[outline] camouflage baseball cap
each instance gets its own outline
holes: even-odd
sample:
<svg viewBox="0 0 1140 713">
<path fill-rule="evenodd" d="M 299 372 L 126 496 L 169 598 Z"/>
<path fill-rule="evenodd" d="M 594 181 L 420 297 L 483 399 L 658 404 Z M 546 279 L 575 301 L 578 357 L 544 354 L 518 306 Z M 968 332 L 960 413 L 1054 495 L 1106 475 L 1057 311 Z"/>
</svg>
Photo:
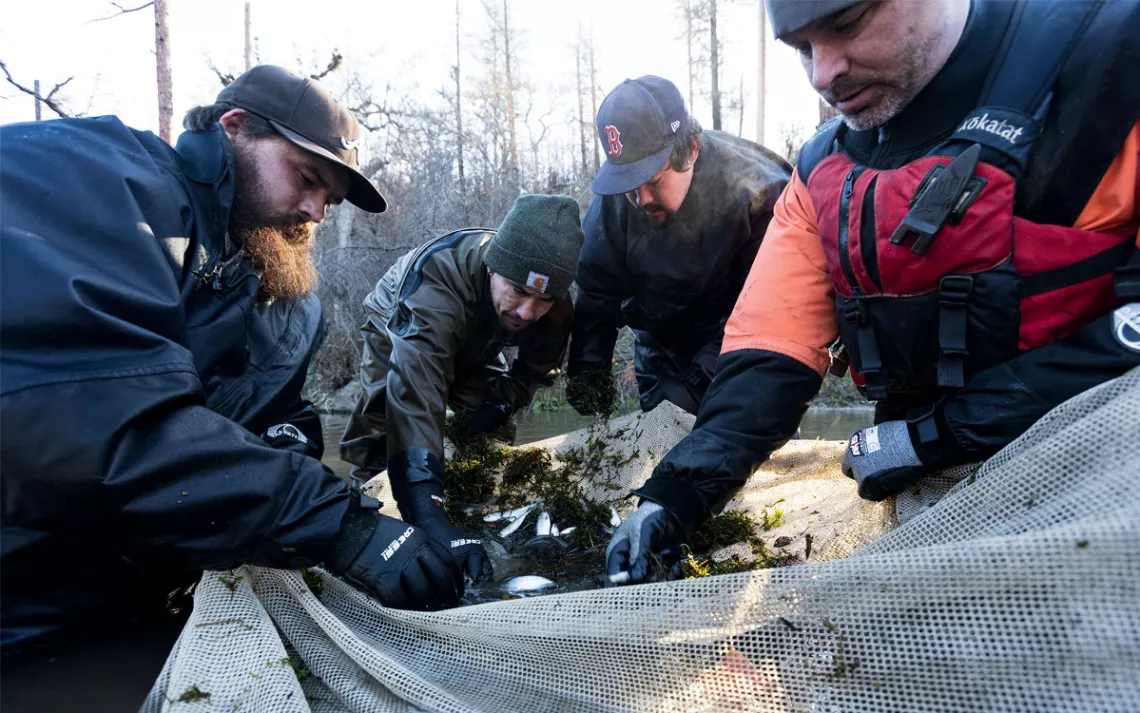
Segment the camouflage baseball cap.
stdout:
<svg viewBox="0 0 1140 713">
<path fill-rule="evenodd" d="M 357 145 L 361 138 L 361 129 L 354 116 L 342 106 L 315 80 L 295 75 L 280 67 L 271 65 L 259 65 L 244 72 L 220 92 L 215 101 L 231 104 L 266 119 L 279 134 L 299 148 L 345 167 L 350 171 L 351 181 L 347 200 L 363 210 L 378 213 L 386 209 L 387 203 L 376 187 L 360 172 Z"/>
</svg>

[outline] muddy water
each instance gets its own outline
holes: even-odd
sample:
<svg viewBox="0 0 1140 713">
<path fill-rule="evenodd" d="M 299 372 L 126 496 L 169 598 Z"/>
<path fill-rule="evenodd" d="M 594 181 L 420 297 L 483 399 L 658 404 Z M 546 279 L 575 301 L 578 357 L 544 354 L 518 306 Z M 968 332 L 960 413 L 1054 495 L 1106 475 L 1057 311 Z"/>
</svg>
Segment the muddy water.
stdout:
<svg viewBox="0 0 1140 713">
<path fill-rule="evenodd" d="M 556 538 L 534 539 L 537 512 L 532 512 L 517 533 L 505 538 L 498 535 L 507 522 L 488 524 L 479 535 L 484 538 L 495 572 L 493 580 L 469 587 L 463 601 L 467 604 L 485 603 L 515 596 L 536 596 L 594 589 L 602 586 L 603 552 L 608 537 L 603 535 L 596 547 L 587 552 L 577 552 L 560 561 L 558 554 L 566 543 Z M 853 430 L 872 424 L 872 411 L 864 408 L 848 409 L 814 409 L 807 412 L 801 424 L 801 439 L 845 440 Z M 518 420 L 517 443 L 522 445 L 586 427 L 592 420 L 571 410 L 526 413 Z M 347 479 L 350 467 L 338 458 L 337 446 L 347 418 L 340 414 L 323 415 L 326 455 L 323 461 L 338 474 Z M 554 582 L 553 586 L 539 590 L 514 594 L 504 591 L 504 585 L 514 577 L 538 574 Z M 555 523 L 563 528 L 573 523 Z"/>
</svg>

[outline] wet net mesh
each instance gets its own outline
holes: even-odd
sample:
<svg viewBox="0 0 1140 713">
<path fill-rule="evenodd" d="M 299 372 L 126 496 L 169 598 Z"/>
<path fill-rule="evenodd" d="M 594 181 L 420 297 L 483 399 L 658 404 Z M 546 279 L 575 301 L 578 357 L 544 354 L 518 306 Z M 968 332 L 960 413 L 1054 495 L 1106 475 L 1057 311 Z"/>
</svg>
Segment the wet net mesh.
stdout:
<svg viewBox="0 0 1140 713">
<path fill-rule="evenodd" d="M 330 575 L 322 575 L 319 599 L 299 573 L 247 567 L 227 573 L 205 573 L 197 589 L 193 613 L 143 709 L 147 711 L 706 711 L 1140 711 L 1140 369 L 1063 404 L 980 468 L 961 468 L 882 504 L 861 502 L 839 470 L 842 442 L 793 442 L 777 453 L 730 506 L 759 512 L 782 499 L 783 523 L 764 534 L 765 541 L 781 539 L 796 565 L 728 575 L 504 601 L 432 613 L 389 611 Z M 691 418 L 660 408 L 633 421 L 627 446 L 641 453 L 622 475 L 627 487 L 647 477 L 653 463 L 691 426 Z M 540 443 L 555 452 L 582 433 Z"/>
</svg>

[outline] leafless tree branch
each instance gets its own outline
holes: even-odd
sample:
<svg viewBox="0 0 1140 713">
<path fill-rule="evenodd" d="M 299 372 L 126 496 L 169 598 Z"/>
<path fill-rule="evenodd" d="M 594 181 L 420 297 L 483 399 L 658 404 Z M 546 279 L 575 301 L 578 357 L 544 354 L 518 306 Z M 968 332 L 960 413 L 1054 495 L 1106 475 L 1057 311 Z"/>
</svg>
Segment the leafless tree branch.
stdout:
<svg viewBox="0 0 1140 713">
<path fill-rule="evenodd" d="M 227 86 L 235 80 L 235 77 L 233 73 L 224 73 L 215 66 L 211 60 L 207 59 L 207 65 L 209 69 L 215 73 L 223 87 Z"/>
<path fill-rule="evenodd" d="M 126 14 L 142 10 L 146 8 L 154 5 L 153 0 L 135 8 L 125 8 L 118 3 L 112 2 L 110 4 L 119 9 L 119 12 L 108 16 L 94 19 L 85 24 L 90 24 L 95 22 L 107 20 Z"/>
<path fill-rule="evenodd" d="M 323 78 L 340 67 L 344 57 L 338 52 L 334 50 L 330 62 L 324 70 L 318 73 L 314 73 L 310 74 L 310 77 L 315 80 L 319 80 Z"/>
<path fill-rule="evenodd" d="M 0 67 L 6 76 L 8 82 L 21 91 L 36 98 L 54 112 L 61 117 L 68 118 L 74 115 L 64 110 L 59 104 L 52 100 L 57 92 L 74 79 L 74 77 L 70 77 L 62 82 L 56 84 L 54 88 L 49 92 L 47 96 L 43 96 L 34 91 L 16 82 L 10 73 L 4 62 L 0 61 Z"/>
</svg>

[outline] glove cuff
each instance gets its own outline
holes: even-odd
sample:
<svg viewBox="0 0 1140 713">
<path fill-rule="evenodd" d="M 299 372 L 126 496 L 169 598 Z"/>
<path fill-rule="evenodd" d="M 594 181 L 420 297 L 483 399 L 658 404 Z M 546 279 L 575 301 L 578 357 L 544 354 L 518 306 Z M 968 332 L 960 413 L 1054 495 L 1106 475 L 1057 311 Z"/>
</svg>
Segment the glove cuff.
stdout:
<svg viewBox="0 0 1140 713">
<path fill-rule="evenodd" d="M 945 418 L 942 402 L 937 402 L 928 406 L 908 412 L 906 418 L 907 429 L 913 449 L 923 466 L 934 469 L 946 468 L 978 459 L 964 452 Z"/>
<path fill-rule="evenodd" d="M 653 476 L 640 488 L 632 491 L 635 495 L 659 505 L 676 520 L 686 540 L 700 524 L 707 520 L 710 514 L 703 495 L 695 485 L 687 481 L 669 477 Z"/>
<path fill-rule="evenodd" d="M 350 495 L 350 505 L 342 519 L 340 529 L 331 545 L 324 564 L 335 574 L 343 574 L 358 557 L 374 533 L 379 517 L 380 502 L 353 490 Z"/>
<path fill-rule="evenodd" d="M 440 456 L 426 449 L 414 448 L 397 453 L 388 460 L 388 474 L 391 490 L 403 519 L 407 522 L 416 524 L 426 519 L 444 516 L 442 505 L 444 490 L 443 474 L 444 462 Z"/>
</svg>

